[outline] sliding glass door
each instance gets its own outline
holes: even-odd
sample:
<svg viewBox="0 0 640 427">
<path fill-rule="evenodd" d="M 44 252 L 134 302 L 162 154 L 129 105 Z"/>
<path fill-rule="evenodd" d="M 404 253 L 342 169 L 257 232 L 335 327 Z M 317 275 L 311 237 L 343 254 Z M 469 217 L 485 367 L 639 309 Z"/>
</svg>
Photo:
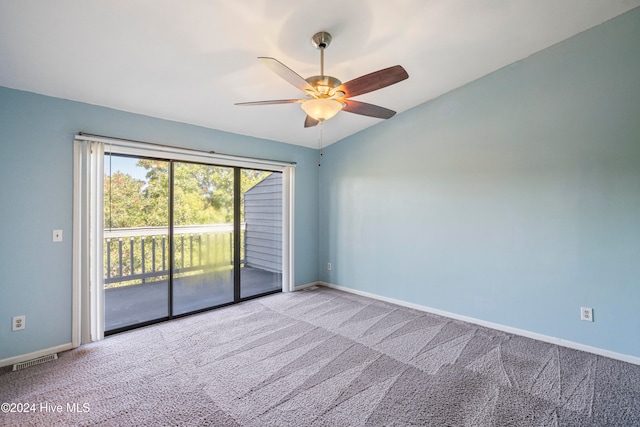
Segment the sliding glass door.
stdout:
<svg viewBox="0 0 640 427">
<path fill-rule="evenodd" d="M 234 302 L 234 168 L 179 162 L 174 162 L 173 167 L 173 295 L 173 315 L 179 315 Z"/>
<path fill-rule="evenodd" d="M 283 227 L 283 215 L 282 202 L 283 196 L 282 173 L 249 169 L 241 169 L 241 215 L 243 248 L 242 255 L 242 267 L 240 271 L 240 293 L 242 298 L 250 297 L 282 288 L 283 259 L 282 255 Z"/>
<path fill-rule="evenodd" d="M 104 251 L 105 333 L 109 334 L 150 323 L 212 308 L 281 290 L 283 278 L 283 196 L 282 173 L 262 170 L 170 160 L 144 158 L 112 154 L 105 156 Z"/>
<path fill-rule="evenodd" d="M 105 332 L 122 329 L 166 318 L 170 315 L 169 308 L 169 199 L 169 180 L 170 162 L 163 160 L 153 160 L 115 155 L 105 155 L 104 204 L 104 276 Z"/>
</svg>

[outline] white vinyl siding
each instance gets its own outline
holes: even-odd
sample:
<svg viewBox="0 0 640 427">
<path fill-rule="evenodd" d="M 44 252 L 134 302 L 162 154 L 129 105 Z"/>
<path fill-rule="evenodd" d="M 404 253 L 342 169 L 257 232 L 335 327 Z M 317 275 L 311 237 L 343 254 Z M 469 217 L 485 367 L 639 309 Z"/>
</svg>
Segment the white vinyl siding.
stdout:
<svg viewBox="0 0 640 427">
<path fill-rule="evenodd" d="M 244 211 L 246 227 L 245 232 L 245 255 L 246 265 L 277 273 L 282 272 L 282 234 L 283 230 L 282 189 L 282 173 L 273 173 L 264 180 L 245 192 L 244 199 Z"/>
</svg>

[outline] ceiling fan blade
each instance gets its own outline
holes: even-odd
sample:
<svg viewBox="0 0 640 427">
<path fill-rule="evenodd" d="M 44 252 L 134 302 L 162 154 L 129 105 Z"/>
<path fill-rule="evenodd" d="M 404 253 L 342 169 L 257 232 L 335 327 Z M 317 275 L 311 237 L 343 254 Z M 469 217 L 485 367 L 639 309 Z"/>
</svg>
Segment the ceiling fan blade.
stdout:
<svg viewBox="0 0 640 427">
<path fill-rule="evenodd" d="M 394 116 L 396 113 L 395 111 L 382 107 L 375 105 L 348 99 L 349 100 L 345 100 L 346 105 L 343 107 L 343 111 L 366 116 L 383 119 L 388 119 Z"/>
<path fill-rule="evenodd" d="M 302 77 L 276 59 L 269 57 L 259 57 L 258 60 L 279 76 L 300 90 L 304 92 L 308 91 L 315 92 L 314 88 Z"/>
<path fill-rule="evenodd" d="M 336 91 L 341 91 L 345 93 L 346 98 L 352 97 L 374 91 L 399 82 L 408 78 L 408 74 L 402 66 L 397 65 L 392 67 L 391 67 L 367 74 L 347 82 L 336 88 Z"/>
<path fill-rule="evenodd" d="M 315 126 L 319 124 L 319 121 L 307 115 L 304 123 L 304 127 L 306 128 Z"/>
<path fill-rule="evenodd" d="M 300 103 L 304 101 L 303 99 L 287 99 L 285 100 L 272 100 L 260 101 L 248 102 L 236 103 L 233 105 L 244 106 L 264 105 L 283 104 L 296 103 Z"/>
</svg>

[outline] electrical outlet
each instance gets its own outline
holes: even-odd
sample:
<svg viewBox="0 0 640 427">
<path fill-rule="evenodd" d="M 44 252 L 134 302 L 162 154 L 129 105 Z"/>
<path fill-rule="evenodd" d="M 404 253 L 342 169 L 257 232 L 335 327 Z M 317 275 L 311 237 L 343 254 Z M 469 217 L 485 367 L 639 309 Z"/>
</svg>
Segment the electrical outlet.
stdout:
<svg viewBox="0 0 640 427">
<path fill-rule="evenodd" d="M 20 330 L 25 329 L 26 325 L 26 318 L 25 314 L 20 316 L 14 316 L 12 319 L 12 331 L 16 331 Z"/>
<path fill-rule="evenodd" d="M 332 265 L 331 263 L 327 263 L 327 270 L 332 270 Z"/>
<path fill-rule="evenodd" d="M 581 320 L 586 321 L 593 322 L 593 308 L 581 307 Z"/>
</svg>

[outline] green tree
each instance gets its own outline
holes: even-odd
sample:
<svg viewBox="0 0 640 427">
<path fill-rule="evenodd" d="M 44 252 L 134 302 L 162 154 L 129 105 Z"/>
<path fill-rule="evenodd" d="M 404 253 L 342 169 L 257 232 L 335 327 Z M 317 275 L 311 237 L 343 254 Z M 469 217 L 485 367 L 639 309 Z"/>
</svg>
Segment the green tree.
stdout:
<svg viewBox="0 0 640 427">
<path fill-rule="evenodd" d="M 169 162 L 163 160 L 139 159 L 137 165 L 146 169 L 146 181 L 139 180 L 118 171 L 111 176 L 105 175 L 105 228 L 122 228 L 146 226 L 164 226 L 168 225 L 169 187 Z M 174 168 L 174 220 L 176 225 L 189 225 L 233 222 L 233 204 L 234 168 L 228 167 L 176 162 Z M 241 169 L 241 190 L 242 194 L 269 176 L 272 172 L 248 169 Z"/>
<path fill-rule="evenodd" d="M 104 228 L 121 228 L 143 226 L 145 223 L 145 219 L 142 209 L 143 203 L 142 190 L 144 182 L 133 178 L 129 175 L 117 172 L 111 176 L 106 175 L 104 179 Z"/>
<path fill-rule="evenodd" d="M 136 165 L 146 168 L 146 182 L 141 194 L 143 215 L 145 222 L 145 226 L 166 226 L 168 222 L 169 190 L 169 164 L 167 161 L 159 160 L 140 159 Z"/>
</svg>

